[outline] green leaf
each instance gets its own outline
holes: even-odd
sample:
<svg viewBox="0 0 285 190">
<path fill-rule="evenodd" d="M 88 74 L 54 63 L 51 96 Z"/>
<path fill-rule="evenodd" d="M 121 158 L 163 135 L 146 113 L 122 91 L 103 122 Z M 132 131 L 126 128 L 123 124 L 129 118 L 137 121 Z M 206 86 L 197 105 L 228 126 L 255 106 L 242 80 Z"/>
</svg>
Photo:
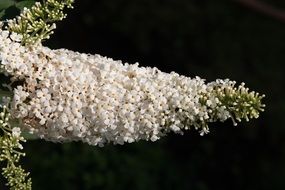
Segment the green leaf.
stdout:
<svg viewBox="0 0 285 190">
<path fill-rule="evenodd" d="M 28 8 L 32 7 L 35 3 L 35 0 L 27 0 L 23 1 L 16 3 L 16 7 L 21 10 L 25 7 Z"/>
<path fill-rule="evenodd" d="M 5 10 L 1 10 L 3 11 L 0 11 L 0 20 L 2 20 L 2 18 L 5 14 Z"/>
<path fill-rule="evenodd" d="M 0 11 L 1 11 L 8 8 L 16 3 L 15 2 L 14 0 L 0 0 Z"/>
<path fill-rule="evenodd" d="M 1 15 L 0 19 L 3 20 L 15 18 L 15 16 L 19 15 L 20 14 L 20 10 L 14 5 L 12 6 L 11 6 L 6 9 L 5 9 L 1 12 L 0 13 L 0 17 Z"/>
<path fill-rule="evenodd" d="M 15 2 L 15 0 L 0 0 L 0 20 L 3 20 L 12 18 L 19 14 L 20 10 L 21 10 L 25 7 L 28 8 L 32 7 L 35 3 L 35 0 L 26 0 L 18 2 Z"/>
</svg>

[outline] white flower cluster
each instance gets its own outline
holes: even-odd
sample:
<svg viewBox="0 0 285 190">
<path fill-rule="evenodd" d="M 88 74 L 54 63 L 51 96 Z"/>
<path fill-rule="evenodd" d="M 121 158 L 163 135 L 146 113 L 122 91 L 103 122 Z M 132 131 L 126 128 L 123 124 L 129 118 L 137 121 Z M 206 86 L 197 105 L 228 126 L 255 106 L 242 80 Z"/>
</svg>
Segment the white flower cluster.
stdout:
<svg viewBox="0 0 285 190">
<path fill-rule="evenodd" d="M 156 68 L 140 67 L 136 64 L 128 64 L 98 55 L 91 55 L 70 51 L 65 49 L 53 50 L 39 45 L 32 47 L 24 47 L 20 43 L 21 36 L 2 30 L 0 34 L 0 59 L 3 70 L 12 77 L 12 82 L 17 81 L 17 85 L 14 89 L 14 96 L 12 102 L 11 113 L 13 117 L 21 119 L 24 128 L 44 139 L 58 142 L 65 141 L 81 141 L 101 146 L 108 142 L 116 144 L 130 143 L 142 139 L 155 141 L 168 132 L 182 133 L 182 129 L 189 129 L 191 125 L 200 130 L 201 135 L 208 132 L 207 122 L 219 120 L 223 121 L 231 117 L 225 106 L 222 106 L 218 98 L 212 97 L 206 100 L 205 104 L 201 103 L 202 95 L 207 95 L 213 88 L 213 83 L 205 84 L 204 80 L 197 77 L 192 79 L 173 72 L 169 74 L 160 71 Z M 230 81 L 220 81 L 214 82 L 222 85 L 231 85 Z M 210 115 L 215 110 L 215 119 Z"/>
</svg>

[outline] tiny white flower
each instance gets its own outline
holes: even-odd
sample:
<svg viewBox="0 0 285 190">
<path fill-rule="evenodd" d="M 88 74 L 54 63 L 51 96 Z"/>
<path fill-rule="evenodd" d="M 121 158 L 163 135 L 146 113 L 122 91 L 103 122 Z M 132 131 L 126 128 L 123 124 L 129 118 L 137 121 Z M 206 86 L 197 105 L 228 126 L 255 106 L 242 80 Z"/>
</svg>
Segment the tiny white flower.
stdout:
<svg viewBox="0 0 285 190">
<path fill-rule="evenodd" d="M 21 133 L 21 129 L 18 127 L 14 127 L 12 130 L 12 136 L 16 137 L 20 137 Z"/>
</svg>

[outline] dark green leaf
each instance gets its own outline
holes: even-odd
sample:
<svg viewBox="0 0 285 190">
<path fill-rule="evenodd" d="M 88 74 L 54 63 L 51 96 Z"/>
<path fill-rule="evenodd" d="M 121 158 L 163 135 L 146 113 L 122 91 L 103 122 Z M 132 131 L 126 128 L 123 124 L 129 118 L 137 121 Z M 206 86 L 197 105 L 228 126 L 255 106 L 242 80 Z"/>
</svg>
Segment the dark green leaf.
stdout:
<svg viewBox="0 0 285 190">
<path fill-rule="evenodd" d="M 0 0 L 0 11 L 6 9 L 11 6 L 15 4 L 14 0 Z"/>
<path fill-rule="evenodd" d="M 21 10 L 25 7 L 28 8 L 32 7 L 35 3 L 35 0 L 26 0 L 18 2 L 15 2 L 15 0 L 0 0 L 0 20 L 3 20 L 12 18 L 19 14 L 20 10 Z"/>
<path fill-rule="evenodd" d="M 23 1 L 16 3 L 16 7 L 21 10 L 25 7 L 28 8 L 32 7 L 35 3 L 35 0 L 27 0 Z"/>
<path fill-rule="evenodd" d="M 10 7 L 0 12 L 0 20 L 3 20 L 15 18 L 16 16 L 20 14 L 20 10 L 14 6 L 10 6 Z"/>
</svg>

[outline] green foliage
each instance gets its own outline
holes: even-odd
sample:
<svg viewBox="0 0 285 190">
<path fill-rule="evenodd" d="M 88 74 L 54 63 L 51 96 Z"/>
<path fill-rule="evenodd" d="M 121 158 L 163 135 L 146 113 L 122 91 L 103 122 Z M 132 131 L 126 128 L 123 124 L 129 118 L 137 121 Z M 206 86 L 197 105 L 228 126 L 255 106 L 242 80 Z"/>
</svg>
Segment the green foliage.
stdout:
<svg viewBox="0 0 285 190">
<path fill-rule="evenodd" d="M 1 11 L 8 8 L 9 7 L 15 4 L 16 3 L 12 0 L 2 0 L 0 3 L 0 11 Z"/>
<path fill-rule="evenodd" d="M 167 165 L 173 161 L 170 154 L 166 153 L 162 148 L 162 140 L 157 143 L 141 142 L 120 146 L 108 145 L 103 148 L 94 147 L 80 143 L 74 143 L 56 144 L 47 142 L 31 141 L 27 147 L 27 152 L 35 152 L 28 147 L 35 147 L 38 151 L 29 158 L 29 162 L 33 165 L 33 174 L 41 175 L 33 179 L 33 185 L 34 189 L 52 189 L 75 190 L 87 190 L 102 189 L 106 190 L 121 189 L 134 189 L 138 190 L 153 189 L 170 189 L 176 187 L 182 187 L 174 182 L 177 177 L 167 172 L 170 170 L 174 173 L 179 172 L 179 168 L 175 164 Z M 45 183 L 45 179 L 55 182 L 53 183 Z M 157 176 L 161 176 L 162 180 L 158 180 Z"/>
<path fill-rule="evenodd" d="M 15 4 L 15 5 L 18 9 L 23 10 L 25 7 L 29 9 L 30 8 L 35 4 L 35 0 L 24 0 L 22 1 L 21 1 Z"/>
<path fill-rule="evenodd" d="M 33 5 L 34 5 L 35 1 L 36 0 L 23 0 L 19 1 L 11 0 L 1 0 L 0 3 L 0 20 L 3 20 L 13 18 L 20 13 L 20 12 L 24 7 L 29 8 Z"/>
</svg>

